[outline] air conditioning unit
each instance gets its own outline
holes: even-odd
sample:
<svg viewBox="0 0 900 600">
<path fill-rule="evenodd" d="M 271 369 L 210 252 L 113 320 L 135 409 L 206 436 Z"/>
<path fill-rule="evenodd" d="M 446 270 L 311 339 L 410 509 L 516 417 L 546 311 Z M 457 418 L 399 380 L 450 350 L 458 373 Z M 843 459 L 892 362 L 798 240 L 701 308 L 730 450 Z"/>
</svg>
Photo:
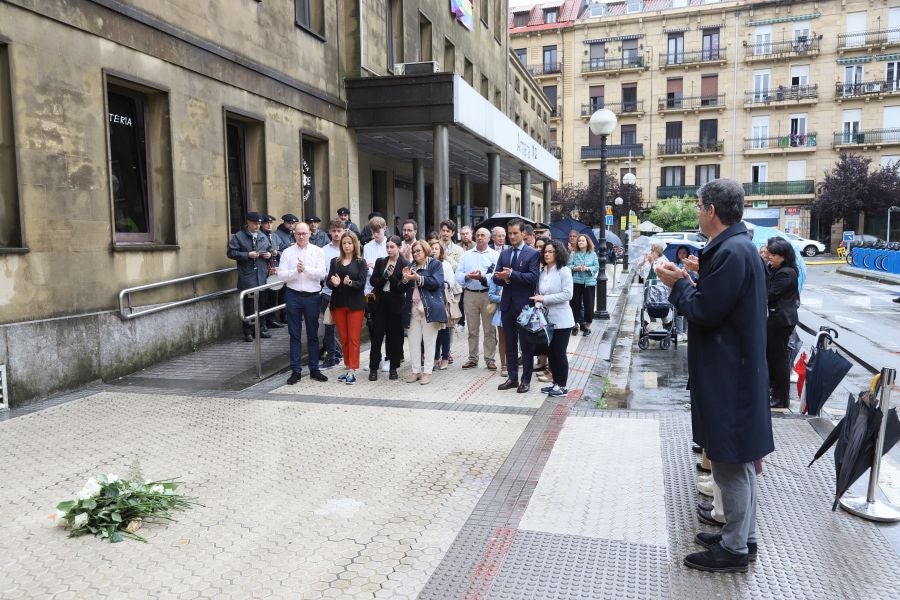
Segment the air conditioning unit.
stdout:
<svg viewBox="0 0 900 600">
<path fill-rule="evenodd" d="M 398 63 L 394 65 L 394 72 L 398 75 L 428 75 L 440 72 L 440 68 L 437 62 L 433 61 L 427 61 L 425 62 L 420 62 Z"/>
<path fill-rule="evenodd" d="M 626 5 L 626 14 L 630 14 L 641 13 L 643 6 L 643 1 L 629 1 Z"/>
</svg>

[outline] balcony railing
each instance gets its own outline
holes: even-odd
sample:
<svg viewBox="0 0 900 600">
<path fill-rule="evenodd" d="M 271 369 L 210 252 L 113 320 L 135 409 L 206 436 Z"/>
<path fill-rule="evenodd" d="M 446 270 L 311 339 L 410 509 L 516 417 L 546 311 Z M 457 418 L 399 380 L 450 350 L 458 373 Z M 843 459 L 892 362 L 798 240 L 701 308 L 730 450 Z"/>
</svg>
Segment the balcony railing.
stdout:
<svg viewBox="0 0 900 600">
<path fill-rule="evenodd" d="M 562 106 L 554 106 L 550 111 L 550 118 L 561 118 L 562 114 Z"/>
<path fill-rule="evenodd" d="M 725 49 L 721 48 L 710 48 L 701 50 L 682 52 L 669 52 L 659 55 L 659 67 L 696 64 L 725 61 L 726 57 Z"/>
<path fill-rule="evenodd" d="M 657 199 L 662 199 L 674 197 L 678 197 L 691 196 L 695 197 L 700 185 L 677 185 L 675 186 L 657 186 Z"/>
<path fill-rule="evenodd" d="M 889 144 L 900 144 L 900 128 L 889 128 L 887 129 L 877 129 L 852 132 L 834 132 L 833 146 L 855 146 Z"/>
<path fill-rule="evenodd" d="M 722 152 L 724 149 L 724 140 L 705 140 L 695 143 L 686 143 L 680 139 L 672 139 L 658 145 L 658 155 L 690 155 L 694 154 Z"/>
<path fill-rule="evenodd" d="M 767 60 L 785 58 L 815 54 L 818 54 L 820 45 L 820 39 L 814 35 L 811 37 L 807 37 L 791 40 L 779 42 L 764 42 L 748 44 L 746 48 L 746 58 L 748 61 L 759 60 Z"/>
<path fill-rule="evenodd" d="M 723 108 L 725 105 L 725 94 L 700 96 L 682 97 L 658 97 L 658 110 L 662 111 L 669 110 L 696 110 L 702 108 Z"/>
<path fill-rule="evenodd" d="M 781 136 L 748 138 L 744 138 L 744 150 L 750 150 L 784 149 L 797 148 L 815 148 L 817 145 L 817 133 L 809 133 L 805 134 L 790 134 Z"/>
<path fill-rule="evenodd" d="M 581 116 L 589 116 L 601 108 L 606 108 L 610 110 L 615 114 L 619 115 L 631 113 L 644 113 L 644 104 L 643 100 L 639 100 L 616 102 L 604 102 L 602 98 L 596 98 L 594 102 L 581 105 Z"/>
<path fill-rule="evenodd" d="M 617 145 L 607 145 L 607 158 L 627 158 L 630 156 L 636 158 L 643 157 L 643 144 L 621 144 Z M 595 146 L 582 146 L 581 151 L 581 160 L 600 159 L 600 145 Z"/>
<path fill-rule="evenodd" d="M 841 98 L 858 97 L 872 95 L 879 95 L 900 92 L 900 81 L 892 80 L 886 80 L 882 81 L 877 81 L 850 83 L 835 83 L 835 98 Z"/>
<path fill-rule="evenodd" d="M 643 56 L 639 55 L 627 56 L 620 58 L 598 58 L 587 60 L 582 62 L 582 73 L 612 71 L 624 69 L 640 68 L 644 68 L 644 61 Z"/>
<path fill-rule="evenodd" d="M 841 49 L 879 45 L 891 45 L 900 44 L 900 28 L 890 28 L 892 29 L 875 30 L 862 32 L 838 34 L 838 48 Z"/>
<path fill-rule="evenodd" d="M 750 90 L 745 92 L 745 104 L 767 104 L 782 102 L 796 102 L 808 100 L 814 100 L 818 98 L 818 90 L 816 84 L 806 85 L 778 86 L 778 88 L 762 90 Z"/>
<path fill-rule="evenodd" d="M 786 181 L 743 183 L 744 193 L 748 196 L 800 195 L 814 194 L 815 184 L 813 180 L 800 180 L 798 181 Z"/>
<path fill-rule="evenodd" d="M 562 152 L 560 147 L 555 145 L 551 145 L 549 148 L 549 151 L 551 155 L 558 159 L 562 159 Z"/>
<path fill-rule="evenodd" d="M 546 62 L 542 64 L 528 66 L 527 69 L 531 75 L 537 77 L 537 76 L 546 75 L 557 74 L 561 72 L 562 66 L 562 62 Z"/>
</svg>

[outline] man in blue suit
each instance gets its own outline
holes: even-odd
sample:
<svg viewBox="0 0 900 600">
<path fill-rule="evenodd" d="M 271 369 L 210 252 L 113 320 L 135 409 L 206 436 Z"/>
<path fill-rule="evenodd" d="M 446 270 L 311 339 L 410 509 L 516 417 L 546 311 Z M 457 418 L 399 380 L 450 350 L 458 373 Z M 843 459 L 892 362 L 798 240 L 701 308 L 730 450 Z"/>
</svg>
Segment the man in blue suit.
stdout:
<svg viewBox="0 0 900 600">
<path fill-rule="evenodd" d="M 519 332 L 516 320 L 522 308 L 530 303 L 530 297 L 535 294 L 539 278 L 539 256 L 537 251 L 524 243 L 522 227 L 525 223 L 520 219 L 511 219 L 507 226 L 508 247 L 502 251 L 495 268 L 493 281 L 503 289 L 500 304 L 501 320 L 506 340 L 508 379 L 497 387 L 501 390 L 516 388 L 518 393 L 529 392 L 533 366 L 533 349 L 527 341 L 523 340 L 522 347 L 522 376 L 520 381 L 518 374 Z"/>
</svg>

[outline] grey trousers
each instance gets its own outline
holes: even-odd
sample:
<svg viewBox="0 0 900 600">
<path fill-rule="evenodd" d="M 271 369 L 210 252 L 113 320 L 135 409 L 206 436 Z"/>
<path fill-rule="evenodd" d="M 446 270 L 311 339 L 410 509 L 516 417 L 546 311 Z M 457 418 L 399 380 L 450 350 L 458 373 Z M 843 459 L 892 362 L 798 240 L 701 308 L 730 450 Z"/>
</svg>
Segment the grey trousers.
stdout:
<svg viewBox="0 0 900 600">
<path fill-rule="evenodd" d="M 722 545 L 728 550 L 737 554 L 748 554 L 747 542 L 756 542 L 757 485 L 756 474 L 753 463 L 727 463 L 710 461 L 713 477 L 721 492 L 724 515 L 726 522 L 722 529 Z"/>
</svg>

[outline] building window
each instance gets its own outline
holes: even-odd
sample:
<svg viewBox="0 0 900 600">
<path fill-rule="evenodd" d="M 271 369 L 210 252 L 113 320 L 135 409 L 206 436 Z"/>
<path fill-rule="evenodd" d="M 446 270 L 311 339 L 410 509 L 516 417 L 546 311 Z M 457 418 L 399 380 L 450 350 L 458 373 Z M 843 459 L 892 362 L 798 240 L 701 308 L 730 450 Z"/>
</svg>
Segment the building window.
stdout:
<svg viewBox="0 0 900 600">
<path fill-rule="evenodd" d="M 703 75 L 701 78 L 701 106 L 716 106 L 718 103 L 718 75 Z"/>
<path fill-rule="evenodd" d="M 767 163 L 757 163 L 751 165 L 751 183 L 764 183 L 768 181 L 767 174 Z"/>
<path fill-rule="evenodd" d="M 707 151 L 716 150 L 718 142 L 717 126 L 718 124 L 717 119 L 700 119 L 699 126 L 700 131 L 699 136 L 699 142 L 702 149 Z"/>
<path fill-rule="evenodd" d="M 622 103 L 621 108 L 623 112 L 635 112 L 637 108 L 637 83 L 627 83 L 622 85 Z"/>
<path fill-rule="evenodd" d="M 388 0 L 387 5 L 386 26 L 387 24 L 387 66 L 388 70 L 393 71 L 395 64 L 402 62 L 403 49 L 402 0 Z"/>
<path fill-rule="evenodd" d="M 266 212 L 265 147 L 264 123 L 256 120 L 232 113 L 226 111 L 226 168 L 230 230 L 232 234 L 242 229 L 248 210 Z"/>
<path fill-rule="evenodd" d="M 682 121 L 671 121 L 665 123 L 665 154 L 680 154 L 682 151 Z"/>
<path fill-rule="evenodd" d="M 558 19 L 558 11 L 557 7 L 552 9 L 548 9 L 544 10 L 544 23 L 549 24 L 556 23 Z"/>
<path fill-rule="evenodd" d="M 432 35 L 432 22 L 420 13 L 419 18 L 419 59 L 421 62 L 432 61 L 433 42 Z"/>
<path fill-rule="evenodd" d="M 667 79 L 666 88 L 666 108 L 679 108 L 682 106 L 683 92 L 683 79 L 679 77 Z"/>
<path fill-rule="evenodd" d="M 481 22 L 483 23 L 485 27 L 488 27 L 489 19 L 489 0 L 480 0 L 480 10 L 479 8 Z"/>
<path fill-rule="evenodd" d="M 455 60 L 455 46 L 449 39 L 445 38 L 444 43 L 444 48 L 443 71 L 450 73 L 455 72 L 456 65 Z"/>
<path fill-rule="evenodd" d="M 720 167 L 717 163 L 716 165 L 698 165 L 695 169 L 695 181 L 697 185 L 703 185 L 715 179 L 719 179 Z"/>
<path fill-rule="evenodd" d="M 555 45 L 543 47 L 543 73 L 549 73 L 558 71 L 557 50 L 557 46 Z"/>
<path fill-rule="evenodd" d="M 637 143 L 636 130 L 636 125 L 632 124 L 626 125 L 621 125 L 621 144 L 626 145 L 632 145 Z"/>
<path fill-rule="evenodd" d="M 482 95 L 485 99 L 489 100 L 489 81 L 486 76 L 482 75 L 481 78 L 481 91 L 480 89 Z"/>
<path fill-rule="evenodd" d="M 324 0 L 295 0 L 295 20 L 296 24 L 324 38 L 325 34 L 324 25 Z"/>
<path fill-rule="evenodd" d="M 604 68 L 605 62 L 605 43 L 599 42 L 589 44 L 589 67 L 591 70 L 595 70 Z"/>
<path fill-rule="evenodd" d="M 493 33 L 495 40 L 499 43 L 501 43 L 501 39 L 507 32 L 507 26 L 508 12 L 504 8 L 504 3 L 500 0 L 495 0 L 494 4 L 493 15 L 494 19 Z"/>
<path fill-rule="evenodd" d="M 666 186 L 683 186 L 684 184 L 685 167 L 681 166 L 677 166 L 673 167 L 661 167 L 661 185 Z"/>
<path fill-rule="evenodd" d="M 517 77 L 514 82 L 514 89 L 516 93 L 519 93 L 520 91 L 520 81 Z"/>
<path fill-rule="evenodd" d="M 718 60 L 720 57 L 719 45 L 720 39 L 720 30 L 716 28 L 714 29 L 706 29 L 703 31 L 702 44 L 702 60 Z"/>
<path fill-rule="evenodd" d="M 639 54 L 638 39 L 622 40 L 622 51 L 623 67 L 636 67 L 641 65 Z"/>
<path fill-rule="evenodd" d="M 526 11 L 514 13 L 513 20 L 513 27 L 524 27 L 528 25 L 529 13 Z"/>
<path fill-rule="evenodd" d="M 470 86 L 474 86 L 474 65 L 467 57 L 464 61 L 464 79 Z"/>
<path fill-rule="evenodd" d="M 501 109 L 502 103 L 502 93 L 500 89 L 495 89 L 494 96 L 494 104 L 497 109 Z"/>
<path fill-rule="evenodd" d="M 514 50 L 515 55 L 523 66 L 527 66 L 527 48 L 520 48 Z"/>
<path fill-rule="evenodd" d="M 684 62 L 684 36 L 682 32 L 677 33 L 669 33 L 668 38 L 667 47 L 668 51 L 667 56 L 667 64 L 671 65 L 676 64 L 680 64 Z"/>
<path fill-rule="evenodd" d="M 558 89 L 556 85 L 551 86 L 544 86 L 543 89 L 544 94 L 547 98 L 550 104 L 550 108 L 552 116 L 558 116 L 558 109 L 557 105 Z"/>
<path fill-rule="evenodd" d="M 175 243 L 174 211 L 168 95 L 164 92 L 117 78 L 106 77 L 106 100 L 111 199 L 113 208 L 115 242 L 146 242 Z"/>
<path fill-rule="evenodd" d="M 13 117 L 8 47 L 0 43 L 0 248 L 20 248 L 24 246 L 22 234 L 16 162 L 15 145 L 13 134 Z"/>
</svg>

